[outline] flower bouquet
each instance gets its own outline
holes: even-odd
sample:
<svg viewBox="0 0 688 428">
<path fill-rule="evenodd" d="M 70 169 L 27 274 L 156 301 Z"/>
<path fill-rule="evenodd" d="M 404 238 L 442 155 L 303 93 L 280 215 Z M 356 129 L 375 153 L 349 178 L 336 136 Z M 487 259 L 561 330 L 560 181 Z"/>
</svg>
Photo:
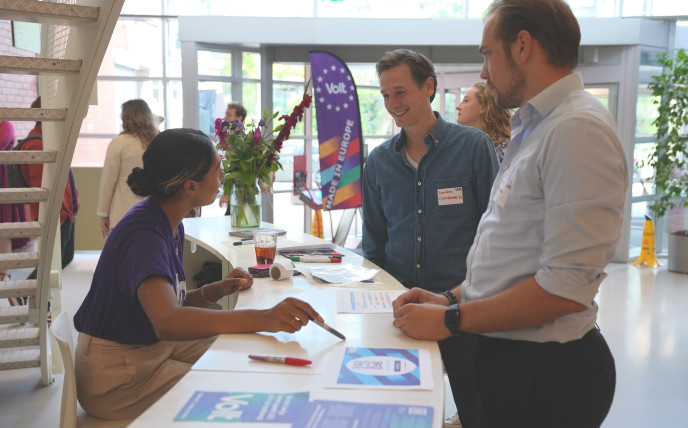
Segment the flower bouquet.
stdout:
<svg viewBox="0 0 688 428">
<path fill-rule="evenodd" d="M 225 193 L 229 198 L 232 227 L 259 227 L 261 218 L 260 207 L 260 190 L 258 179 L 271 186 L 271 173 L 283 168 L 278 158 L 284 141 L 289 139 L 291 131 L 302 118 L 306 108 L 310 107 L 312 98 L 308 93 L 309 81 L 301 101 L 293 110 L 291 114 L 279 116 L 279 112 L 269 115 L 267 108 L 258 124 L 245 124 L 237 119 L 228 122 L 220 118 L 216 119 L 215 129 L 218 140 L 217 148 L 221 153 L 223 172 L 224 170 L 223 187 Z M 285 121 L 272 128 L 274 119 Z"/>
</svg>

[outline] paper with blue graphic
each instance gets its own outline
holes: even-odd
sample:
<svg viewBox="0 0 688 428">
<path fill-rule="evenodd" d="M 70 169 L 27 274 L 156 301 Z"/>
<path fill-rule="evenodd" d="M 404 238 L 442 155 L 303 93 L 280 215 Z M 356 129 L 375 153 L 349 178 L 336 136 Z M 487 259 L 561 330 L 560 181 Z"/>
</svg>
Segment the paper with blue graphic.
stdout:
<svg viewBox="0 0 688 428">
<path fill-rule="evenodd" d="M 289 423 L 297 419 L 306 408 L 308 404 L 309 392 L 287 393 L 224 392 L 210 391 L 196 391 L 173 420 L 180 421 L 235 422 Z"/>
<path fill-rule="evenodd" d="M 395 404 L 377 404 L 319 400 L 315 400 L 310 403 L 307 411 L 302 414 L 302 418 L 294 423 L 293 427 L 320 428 L 345 427 L 368 428 L 430 428 L 432 425 L 433 411 L 432 407 Z"/>
<path fill-rule="evenodd" d="M 338 388 L 385 389 L 412 389 L 431 390 L 433 386 L 429 354 L 426 349 L 377 348 L 359 347 L 344 347 L 333 355 L 325 379 L 325 387 Z"/>
</svg>

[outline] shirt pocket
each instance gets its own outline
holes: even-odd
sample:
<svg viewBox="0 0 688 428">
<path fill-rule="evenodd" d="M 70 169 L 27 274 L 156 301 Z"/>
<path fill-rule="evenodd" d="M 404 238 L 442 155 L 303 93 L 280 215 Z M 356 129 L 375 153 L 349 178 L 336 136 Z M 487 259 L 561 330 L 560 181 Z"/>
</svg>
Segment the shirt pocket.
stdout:
<svg viewBox="0 0 688 428">
<path fill-rule="evenodd" d="M 429 197 L 432 198 L 432 205 L 436 210 L 438 218 L 453 218 L 463 216 L 468 209 L 469 181 L 469 177 L 459 177 L 457 178 L 446 178 L 434 180 L 434 187 L 432 193 Z"/>
</svg>

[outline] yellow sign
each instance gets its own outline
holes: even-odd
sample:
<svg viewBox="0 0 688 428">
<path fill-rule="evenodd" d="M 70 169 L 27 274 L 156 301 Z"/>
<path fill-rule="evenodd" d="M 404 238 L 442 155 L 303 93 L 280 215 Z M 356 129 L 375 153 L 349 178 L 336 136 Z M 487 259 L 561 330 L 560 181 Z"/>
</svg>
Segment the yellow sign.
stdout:
<svg viewBox="0 0 688 428">
<path fill-rule="evenodd" d="M 642 240 L 641 253 L 638 259 L 632 265 L 637 265 L 643 263 L 647 264 L 650 267 L 654 268 L 658 266 L 662 266 L 657 259 L 655 252 L 655 237 L 653 220 L 649 217 L 645 215 L 646 219 L 643 230 L 643 236 Z"/>
</svg>

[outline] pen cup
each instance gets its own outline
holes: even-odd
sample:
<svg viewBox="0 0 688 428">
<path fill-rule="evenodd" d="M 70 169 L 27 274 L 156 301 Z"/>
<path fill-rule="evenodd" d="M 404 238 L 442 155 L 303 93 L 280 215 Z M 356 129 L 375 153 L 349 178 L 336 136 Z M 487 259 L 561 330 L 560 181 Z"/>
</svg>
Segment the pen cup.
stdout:
<svg viewBox="0 0 688 428">
<path fill-rule="evenodd" d="M 253 238 L 256 255 L 257 264 L 272 264 L 276 254 L 277 232 L 271 231 L 258 230 L 253 232 Z"/>
</svg>

